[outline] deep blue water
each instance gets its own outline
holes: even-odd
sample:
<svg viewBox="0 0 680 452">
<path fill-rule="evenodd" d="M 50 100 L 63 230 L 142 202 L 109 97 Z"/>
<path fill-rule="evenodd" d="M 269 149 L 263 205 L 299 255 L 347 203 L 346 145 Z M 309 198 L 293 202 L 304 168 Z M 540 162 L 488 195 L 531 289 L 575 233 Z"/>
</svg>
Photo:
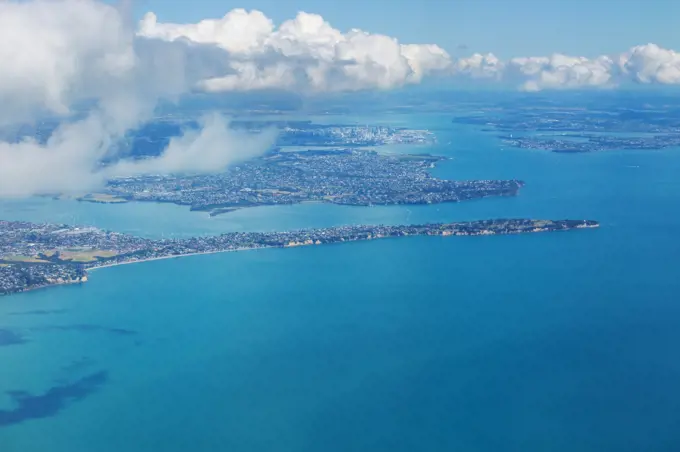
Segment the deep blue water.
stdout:
<svg viewBox="0 0 680 452">
<path fill-rule="evenodd" d="M 439 206 L 354 208 L 314 205 L 244 210 L 213 219 L 175 206 L 144 204 L 110 206 L 41 200 L 0 202 L 2 218 L 60 221 L 77 215 L 78 221 L 151 236 L 205 234 L 229 230 L 269 230 L 352 223 L 444 221 L 496 217 L 594 218 L 602 222 L 601 229 L 506 237 L 412 238 L 283 250 L 266 250 L 182 258 L 96 270 L 86 285 L 49 289 L 0 299 L 0 451 L 230 451 L 610 451 L 680 451 L 680 364 L 676 349 L 680 339 L 680 239 L 680 150 L 568 155 L 504 149 L 493 135 L 449 124 L 447 117 L 408 118 L 409 126 L 437 128 L 441 143 L 430 151 L 454 157 L 434 171 L 441 178 L 521 178 L 528 184 L 518 197 Z"/>
</svg>

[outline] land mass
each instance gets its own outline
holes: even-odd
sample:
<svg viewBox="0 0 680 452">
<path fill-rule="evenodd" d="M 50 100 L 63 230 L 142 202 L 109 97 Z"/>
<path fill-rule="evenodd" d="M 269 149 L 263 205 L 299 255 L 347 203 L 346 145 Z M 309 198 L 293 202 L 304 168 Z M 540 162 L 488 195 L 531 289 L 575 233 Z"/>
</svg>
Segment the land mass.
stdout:
<svg viewBox="0 0 680 452">
<path fill-rule="evenodd" d="M 372 225 L 344 226 L 284 232 L 237 232 L 208 237 L 154 240 L 88 227 L 75 227 L 62 224 L 38 224 L 26 222 L 0 221 L 0 294 L 10 294 L 54 285 L 87 282 L 87 271 L 93 268 L 190 255 L 265 248 L 281 248 L 411 236 L 469 236 L 547 232 L 599 227 L 598 222 L 591 220 L 494 219 L 477 221 L 415 225 Z"/>
<path fill-rule="evenodd" d="M 524 149 L 545 150 L 560 153 L 580 153 L 625 150 L 655 150 L 680 146 L 680 116 L 678 110 L 667 106 L 654 109 L 643 107 L 639 109 L 622 108 L 618 106 L 609 109 L 597 107 L 577 109 L 556 105 L 551 106 L 521 105 L 505 106 L 482 109 L 483 113 L 453 118 L 454 123 L 482 126 L 485 131 L 498 131 L 503 133 L 499 137 L 505 145 Z"/>
<path fill-rule="evenodd" d="M 359 206 L 456 202 L 493 196 L 515 196 L 524 183 L 518 180 L 478 180 L 464 181 L 439 179 L 432 176 L 429 171 L 445 157 L 422 154 L 383 154 L 370 150 L 349 148 L 284 152 L 277 149 L 257 158 L 232 166 L 222 173 L 205 175 L 148 175 L 114 179 L 109 182 L 105 192 L 94 199 L 108 199 L 170 203 L 189 206 L 192 210 L 209 212 L 213 216 L 248 207 L 315 202 Z"/>
</svg>

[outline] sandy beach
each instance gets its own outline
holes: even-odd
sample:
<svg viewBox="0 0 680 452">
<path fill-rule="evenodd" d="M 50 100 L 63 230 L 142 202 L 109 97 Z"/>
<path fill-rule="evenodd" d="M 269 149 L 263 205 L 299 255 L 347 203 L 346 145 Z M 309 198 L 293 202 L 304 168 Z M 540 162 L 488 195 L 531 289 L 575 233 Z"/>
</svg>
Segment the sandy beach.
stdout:
<svg viewBox="0 0 680 452">
<path fill-rule="evenodd" d="M 245 251 L 259 250 L 262 249 L 276 248 L 278 247 L 266 246 L 261 247 L 245 248 L 237 248 L 233 249 L 199 252 L 175 255 L 162 256 L 145 259 L 127 261 L 108 264 L 87 268 L 87 273 L 100 269 L 113 267 L 117 266 L 162 260 L 192 256 L 215 254 L 221 253 Z"/>
</svg>

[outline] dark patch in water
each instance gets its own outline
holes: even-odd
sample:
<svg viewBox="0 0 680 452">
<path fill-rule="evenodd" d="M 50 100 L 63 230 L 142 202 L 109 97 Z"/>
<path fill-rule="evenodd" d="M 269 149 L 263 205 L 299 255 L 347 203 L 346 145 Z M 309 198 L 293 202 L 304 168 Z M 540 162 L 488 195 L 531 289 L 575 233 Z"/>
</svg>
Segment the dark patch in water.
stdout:
<svg viewBox="0 0 680 452">
<path fill-rule="evenodd" d="M 6 346 L 23 344 L 27 342 L 24 337 L 17 333 L 10 330 L 0 329 L 0 346 Z"/>
<path fill-rule="evenodd" d="M 33 395 L 25 391 L 8 391 L 7 393 L 15 404 L 15 408 L 7 410 L 0 410 L 0 427 L 18 424 L 29 420 L 46 418 L 57 414 L 71 403 L 82 400 L 96 391 L 108 380 L 108 372 L 100 371 L 68 384 L 53 387 L 43 394 Z"/>
<path fill-rule="evenodd" d="M 105 332 L 114 334 L 127 336 L 136 335 L 136 331 L 120 328 L 113 328 L 99 325 L 87 324 L 74 324 L 72 325 L 51 325 L 34 328 L 37 331 L 68 331 L 91 332 Z"/>
<path fill-rule="evenodd" d="M 71 374 L 82 371 L 87 368 L 92 366 L 96 362 L 89 357 L 83 356 L 62 367 L 62 371 L 67 374 Z"/>
<path fill-rule="evenodd" d="M 20 311 L 16 312 L 12 312 L 7 315 L 14 316 L 21 316 L 40 315 L 44 315 L 61 314 L 69 312 L 67 309 L 46 309 L 44 310 Z"/>
</svg>

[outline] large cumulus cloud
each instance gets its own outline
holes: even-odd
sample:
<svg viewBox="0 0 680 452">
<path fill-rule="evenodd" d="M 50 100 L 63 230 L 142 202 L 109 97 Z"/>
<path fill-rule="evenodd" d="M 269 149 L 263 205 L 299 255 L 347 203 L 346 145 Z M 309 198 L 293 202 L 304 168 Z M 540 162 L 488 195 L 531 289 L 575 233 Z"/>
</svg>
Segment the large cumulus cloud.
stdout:
<svg viewBox="0 0 680 452">
<path fill-rule="evenodd" d="M 642 83 L 680 84 L 680 54 L 672 50 L 664 49 L 654 44 L 648 44 L 631 48 L 629 51 L 621 55 L 619 59 L 619 66 L 624 73 L 633 77 L 635 81 Z"/>
<path fill-rule="evenodd" d="M 0 60 L 2 64 L 0 71 L 0 97 L 2 104 L 0 111 L 0 124 L 28 118 L 37 110 L 65 114 L 79 97 L 98 96 L 98 89 L 108 84 L 111 79 L 123 78 L 134 68 L 135 56 L 132 47 L 132 36 L 125 32 L 125 26 L 120 15 L 115 9 L 100 3 L 67 1 L 56 2 L 37 1 L 24 3 L 0 2 Z"/>
<path fill-rule="evenodd" d="M 611 58 L 604 56 L 594 59 L 590 59 L 583 57 L 573 57 L 560 54 L 555 54 L 549 57 L 512 58 L 507 65 L 507 70 L 511 76 L 515 76 L 525 80 L 520 87 L 527 91 L 537 91 L 545 89 L 561 89 L 591 87 L 608 87 L 614 83 L 615 69 L 614 63 Z"/>
<path fill-rule="evenodd" d="M 520 88 L 529 91 L 536 91 L 549 89 L 594 88 L 611 88 L 629 83 L 675 85 L 680 84 L 680 53 L 651 44 L 636 46 L 618 55 L 604 55 L 594 58 L 557 54 L 547 57 L 529 57 L 513 58 L 504 65 L 504 74 L 507 78 L 520 81 Z"/>
<path fill-rule="evenodd" d="M 451 67 L 451 57 L 437 45 L 400 44 L 395 38 L 354 29 L 344 33 L 334 28 L 319 15 L 301 12 L 294 19 L 286 21 L 277 27 L 261 12 L 235 9 L 220 19 L 208 19 L 195 24 L 159 23 L 154 13 L 147 13 L 140 23 L 138 36 L 173 41 L 184 39 L 199 43 L 216 45 L 229 53 L 232 73 L 204 81 L 201 86 L 208 91 L 241 90 L 268 88 L 307 89 L 314 91 L 340 91 L 376 88 L 387 89 L 420 82 L 424 76 L 448 71 Z"/>
<path fill-rule="evenodd" d="M 537 91 L 549 89 L 610 88 L 631 82 L 640 83 L 680 84 L 680 54 L 651 44 L 634 47 L 618 55 L 604 55 L 592 58 L 559 54 L 513 58 L 503 61 L 491 53 L 474 55 L 454 59 L 442 48 L 434 44 L 401 44 L 394 38 L 353 29 L 345 33 L 335 29 L 320 16 L 303 12 L 278 26 L 261 12 L 235 9 L 219 19 L 208 19 L 192 24 L 160 23 L 154 13 L 147 13 L 139 23 L 138 36 L 174 42 L 184 40 L 218 46 L 229 54 L 228 73 L 201 81 L 199 87 L 210 92 L 275 88 L 305 91 L 338 91 L 368 89 L 387 89 L 420 82 L 427 76 L 437 75 L 509 82 L 526 91 Z"/>
</svg>

